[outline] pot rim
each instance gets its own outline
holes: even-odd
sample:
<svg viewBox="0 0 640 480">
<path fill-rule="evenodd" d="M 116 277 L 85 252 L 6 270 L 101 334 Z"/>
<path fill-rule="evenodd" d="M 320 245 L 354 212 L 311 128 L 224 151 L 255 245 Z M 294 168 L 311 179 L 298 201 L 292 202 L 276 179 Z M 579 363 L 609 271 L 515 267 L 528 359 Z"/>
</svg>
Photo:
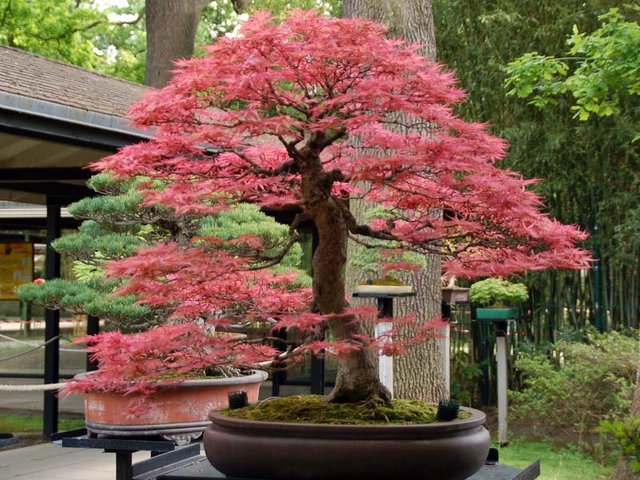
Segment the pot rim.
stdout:
<svg viewBox="0 0 640 480">
<path fill-rule="evenodd" d="M 268 377 L 268 373 L 262 370 L 252 369 L 252 374 L 233 377 L 194 379 L 189 379 L 176 382 L 156 382 L 154 386 L 171 388 L 185 386 L 190 387 L 220 385 L 242 385 L 255 383 L 265 381 Z M 81 379 L 84 377 L 95 374 L 95 371 L 76 374 L 72 379 Z M 120 394 L 120 392 L 112 392 L 96 389 L 87 393 L 113 393 Z"/>
<path fill-rule="evenodd" d="M 468 412 L 472 415 L 465 419 L 460 419 L 444 422 L 437 422 L 426 424 L 416 424 L 360 425 L 277 422 L 240 419 L 227 416 L 215 411 L 210 412 L 209 417 L 213 424 L 221 427 L 244 431 L 268 431 L 281 433 L 285 436 L 294 436 L 312 430 L 319 436 L 325 436 L 344 435 L 350 433 L 374 436 L 401 435 L 409 435 L 414 434 L 424 436 L 436 435 L 444 432 L 451 433 L 468 430 L 486 424 L 486 414 L 479 410 L 467 407 L 459 407 L 463 410 Z"/>
</svg>

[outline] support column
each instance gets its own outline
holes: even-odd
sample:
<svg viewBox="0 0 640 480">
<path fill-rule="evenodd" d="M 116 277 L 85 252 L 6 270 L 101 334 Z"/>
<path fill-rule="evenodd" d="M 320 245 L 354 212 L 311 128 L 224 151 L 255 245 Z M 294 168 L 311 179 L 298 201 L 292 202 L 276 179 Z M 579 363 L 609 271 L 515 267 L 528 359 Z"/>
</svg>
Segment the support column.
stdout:
<svg viewBox="0 0 640 480">
<path fill-rule="evenodd" d="M 393 357 L 382 354 L 379 355 L 379 380 L 389 391 L 393 398 L 394 388 L 393 363 Z M 381 297 L 377 299 L 378 305 L 378 318 L 382 319 L 387 318 L 391 320 L 393 316 L 393 298 L 389 297 Z M 375 337 L 378 338 L 385 336 L 392 328 L 392 322 L 379 321 L 375 327 Z"/>
<path fill-rule="evenodd" d="M 498 425 L 498 442 L 500 446 L 504 446 L 508 444 L 508 434 L 507 417 L 508 413 L 507 394 L 508 383 L 507 374 L 507 339 L 508 321 L 496 322 L 496 340 L 497 380 Z"/>
<path fill-rule="evenodd" d="M 86 335 L 94 335 L 99 333 L 99 318 L 92 315 L 88 315 L 87 320 L 87 328 Z M 90 353 L 87 354 L 86 371 L 92 371 L 97 370 L 98 367 L 97 362 L 90 361 Z"/>
<path fill-rule="evenodd" d="M 45 309 L 45 342 L 53 341 L 45 345 L 44 384 L 59 383 L 59 339 L 60 329 L 59 320 L 60 316 L 58 310 Z M 45 261 L 45 280 L 51 280 L 60 276 L 60 255 L 51 247 L 51 243 L 60 236 L 61 231 L 60 222 L 61 206 L 47 203 L 46 235 L 47 247 Z M 57 391 L 44 391 L 43 434 L 47 437 L 58 431 L 58 402 Z"/>
</svg>

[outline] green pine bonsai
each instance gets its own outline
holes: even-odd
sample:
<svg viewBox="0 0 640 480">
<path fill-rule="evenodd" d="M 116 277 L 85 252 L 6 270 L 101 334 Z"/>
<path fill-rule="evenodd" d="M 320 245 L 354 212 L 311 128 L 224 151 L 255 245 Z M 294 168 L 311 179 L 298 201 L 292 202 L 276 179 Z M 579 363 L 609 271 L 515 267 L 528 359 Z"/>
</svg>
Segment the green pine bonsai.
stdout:
<svg viewBox="0 0 640 480">
<path fill-rule="evenodd" d="M 19 287 L 18 294 L 22 300 L 51 308 L 68 310 L 75 314 L 89 314 L 105 320 L 106 329 L 127 332 L 139 332 L 167 322 L 170 313 L 164 308 L 138 303 L 135 295 L 111 295 L 122 285 L 122 281 L 106 277 L 104 263 L 132 256 L 141 248 L 168 241 L 178 242 L 201 236 L 214 236 L 228 241 L 221 248 L 234 249 L 246 248 L 245 244 L 237 239 L 250 234 L 260 237 L 266 247 L 265 258 L 277 251 L 289 238 L 287 226 L 280 224 L 260 211 L 256 205 L 237 204 L 234 208 L 214 216 L 199 216 L 192 214 L 176 214 L 175 210 L 156 205 L 144 205 L 136 187 L 147 180 L 142 178 L 116 178 L 103 172 L 91 177 L 88 186 L 102 195 L 84 199 L 71 205 L 68 210 L 76 218 L 84 220 L 77 232 L 57 239 L 52 245 L 59 253 L 67 255 L 74 260 L 74 280 L 57 279 L 41 284 L 26 284 Z M 300 270 L 302 251 L 300 245 L 295 244 L 278 267 L 282 271 L 294 271 L 300 273 L 295 282 L 310 285 L 310 278 Z"/>
<path fill-rule="evenodd" d="M 499 278 L 488 278 L 481 281 L 476 282 L 471 285 L 469 295 L 472 302 L 485 306 L 514 306 L 523 302 L 529 298 L 526 285 L 519 283 L 513 283 L 507 280 Z"/>
</svg>

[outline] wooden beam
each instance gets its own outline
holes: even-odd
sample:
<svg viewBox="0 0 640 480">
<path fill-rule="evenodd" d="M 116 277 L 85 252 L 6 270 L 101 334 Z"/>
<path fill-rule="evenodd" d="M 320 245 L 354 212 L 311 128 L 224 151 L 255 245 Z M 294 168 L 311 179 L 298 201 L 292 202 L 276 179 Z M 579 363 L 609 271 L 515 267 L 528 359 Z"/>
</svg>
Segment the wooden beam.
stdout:
<svg viewBox="0 0 640 480">
<path fill-rule="evenodd" d="M 86 169 L 78 167 L 47 167 L 43 168 L 0 168 L 0 182 L 28 182 L 43 181 L 48 182 L 78 180 L 87 180 L 92 176 L 92 172 Z"/>
</svg>

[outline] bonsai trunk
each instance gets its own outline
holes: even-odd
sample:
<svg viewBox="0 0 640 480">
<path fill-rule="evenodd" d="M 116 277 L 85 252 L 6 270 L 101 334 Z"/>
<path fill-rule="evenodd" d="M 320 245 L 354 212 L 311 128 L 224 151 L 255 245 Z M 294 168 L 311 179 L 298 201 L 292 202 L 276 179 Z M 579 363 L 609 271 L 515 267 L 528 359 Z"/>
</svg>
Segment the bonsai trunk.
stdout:
<svg viewBox="0 0 640 480">
<path fill-rule="evenodd" d="M 336 340 L 346 340 L 359 343 L 358 348 L 351 352 L 340 357 L 335 387 L 327 397 L 327 401 L 342 403 L 375 400 L 390 401 L 390 392 L 379 382 L 376 359 L 374 353 L 366 341 L 354 340 L 354 334 L 358 339 L 362 330 L 360 325 L 352 315 L 343 314 L 346 303 L 345 292 L 344 271 L 346 260 L 347 227 L 336 199 L 329 197 L 323 204 L 314 208 L 313 217 L 319 236 L 319 243 L 313 258 L 313 281 L 314 303 L 322 314 L 339 314 L 327 323 Z"/>
</svg>

